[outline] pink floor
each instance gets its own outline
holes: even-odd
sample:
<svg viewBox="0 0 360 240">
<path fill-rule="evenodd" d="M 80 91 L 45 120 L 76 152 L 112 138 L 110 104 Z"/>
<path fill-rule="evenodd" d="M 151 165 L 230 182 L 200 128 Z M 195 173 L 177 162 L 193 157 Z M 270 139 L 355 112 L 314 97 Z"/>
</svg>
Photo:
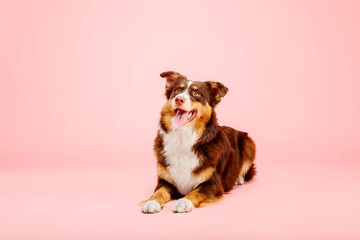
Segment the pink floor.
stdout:
<svg viewBox="0 0 360 240">
<path fill-rule="evenodd" d="M 300 163 L 300 158 L 287 164 L 282 161 L 274 161 L 271 165 L 271 158 L 266 163 L 263 158 L 258 161 L 259 174 L 253 181 L 242 186 L 237 187 L 218 204 L 195 210 L 187 214 L 175 214 L 171 212 L 172 201 L 159 214 L 146 215 L 141 213 L 139 203 L 151 194 L 155 183 L 155 166 L 132 167 L 92 168 L 17 169 L 2 170 L 0 174 L 0 214 L 0 239 L 6 240 L 15 239 L 131 239 L 135 238 L 154 239 L 224 239 L 359 239 L 360 233 L 359 224 L 360 220 L 359 167 L 343 166 L 335 163 L 327 167 Z"/>
</svg>

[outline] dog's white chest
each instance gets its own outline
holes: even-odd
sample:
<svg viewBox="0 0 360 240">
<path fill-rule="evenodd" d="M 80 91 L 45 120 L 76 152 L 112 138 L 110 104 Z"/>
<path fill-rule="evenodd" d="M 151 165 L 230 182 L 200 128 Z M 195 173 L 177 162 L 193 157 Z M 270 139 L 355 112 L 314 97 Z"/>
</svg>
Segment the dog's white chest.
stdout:
<svg viewBox="0 0 360 240">
<path fill-rule="evenodd" d="M 193 152 L 192 148 L 197 140 L 197 135 L 194 130 L 190 127 L 183 127 L 178 129 L 174 129 L 166 134 L 162 133 L 163 138 L 164 152 L 165 157 L 168 165 L 168 169 L 170 172 L 178 190 L 183 196 L 187 194 L 200 184 L 200 179 L 193 176 L 192 171 L 199 166 L 199 160 L 197 155 Z"/>
</svg>

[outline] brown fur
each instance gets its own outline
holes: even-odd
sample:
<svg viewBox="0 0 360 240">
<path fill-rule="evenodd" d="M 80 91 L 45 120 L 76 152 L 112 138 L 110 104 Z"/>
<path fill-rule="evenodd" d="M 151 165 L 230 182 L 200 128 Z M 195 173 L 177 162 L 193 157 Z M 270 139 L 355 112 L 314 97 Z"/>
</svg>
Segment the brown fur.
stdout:
<svg viewBox="0 0 360 240">
<path fill-rule="evenodd" d="M 232 189 L 237 179 L 241 176 L 247 181 L 253 178 L 256 173 L 254 162 L 256 150 L 254 141 L 250 138 L 246 132 L 239 131 L 227 126 L 218 126 L 217 121 L 216 114 L 214 110 L 216 106 L 226 94 L 228 90 L 223 84 L 211 81 L 205 82 L 201 82 L 193 81 L 192 87 L 188 89 L 192 106 L 197 109 L 197 113 L 193 120 L 189 123 L 197 133 L 198 139 L 192 150 L 197 155 L 200 162 L 198 167 L 190 174 L 201 179 L 200 184 L 184 197 L 178 191 L 170 173 L 167 164 L 163 151 L 164 148 L 161 134 L 159 132 L 155 140 L 154 148 L 157 158 L 158 185 L 155 189 L 155 194 L 149 199 L 158 201 L 161 206 L 171 199 L 176 199 L 182 197 L 191 201 L 195 207 L 197 207 L 211 203 L 216 202 L 221 199 L 222 195 Z M 185 90 L 188 84 L 186 77 L 176 72 L 169 71 L 161 74 L 167 81 L 165 94 L 168 100 L 164 105 L 161 112 L 160 127 L 167 134 L 171 129 L 171 119 L 174 115 L 174 110 L 172 109 L 171 102 L 177 94 Z M 197 91 L 202 94 L 198 96 L 193 91 Z"/>
<path fill-rule="evenodd" d="M 169 99 L 164 105 L 161 112 L 161 117 L 160 124 L 163 130 L 167 133 L 171 128 L 171 119 L 174 115 L 174 113 L 171 107 L 171 102 Z"/>
</svg>

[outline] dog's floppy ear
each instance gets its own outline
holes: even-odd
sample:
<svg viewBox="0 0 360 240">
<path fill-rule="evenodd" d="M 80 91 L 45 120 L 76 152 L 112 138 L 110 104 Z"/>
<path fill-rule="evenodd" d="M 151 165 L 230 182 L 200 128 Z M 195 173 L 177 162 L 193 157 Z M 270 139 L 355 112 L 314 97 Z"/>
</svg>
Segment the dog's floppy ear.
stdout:
<svg viewBox="0 0 360 240">
<path fill-rule="evenodd" d="M 166 89 L 169 90 L 167 89 L 172 89 L 173 86 L 176 80 L 180 78 L 187 78 L 179 73 L 172 71 L 167 71 L 160 74 L 160 75 L 162 78 L 166 78 Z"/>
<path fill-rule="evenodd" d="M 222 84 L 223 83 L 218 82 L 210 81 L 205 82 L 208 84 L 211 90 L 211 93 L 215 101 L 215 104 L 218 104 L 221 100 L 221 98 L 225 96 L 227 94 L 228 90 L 229 89 Z"/>
<path fill-rule="evenodd" d="M 167 71 L 162 73 L 159 75 L 163 78 L 166 78 L 166 87 L 165 85 L 166 92 L 165 94 L 168 99 L 169 99 L 171 93 L 175 83 L 178 79 L 185 79 L 187 78 L 179 73 L 172 71 Z"/>
</svg>

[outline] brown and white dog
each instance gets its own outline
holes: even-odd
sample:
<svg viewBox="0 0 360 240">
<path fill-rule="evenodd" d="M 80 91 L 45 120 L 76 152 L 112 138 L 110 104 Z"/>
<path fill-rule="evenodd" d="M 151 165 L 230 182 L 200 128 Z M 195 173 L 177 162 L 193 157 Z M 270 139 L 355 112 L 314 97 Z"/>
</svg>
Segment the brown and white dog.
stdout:
<svg viewBox="0 0 360 240">
<path fill-rule="evenodd" d="M 250 180 L 257 173 L 253 162 L 255 157 L 255 142 L 245 133 L 226 126 L 219 126 L 216 118 L 215 107 L 226 94 L 228 90 L 222 83 L 209 81 L 203 82 L 189 80 L 184 76 L 176 72 L 168 71 L 160 74 L 161 77 L 166 78 L 166 90 L 165 94 L 167 101 L 162 108 L 158 134 L 153 147 L 157 157 L 157 165 L 158 183 L 155 189 L 154 195 L 142 204 L 142 213 L 153 213 L 158 212 L 163 208 L 164 204 L 172 199 L 179 199 L 173 204 L 172 212 L 188 212 L 204 203 L 208 203 L 216 201 L 226 192 L 232 189 L 234 185 L 238 185 Z"/>
</svg>

